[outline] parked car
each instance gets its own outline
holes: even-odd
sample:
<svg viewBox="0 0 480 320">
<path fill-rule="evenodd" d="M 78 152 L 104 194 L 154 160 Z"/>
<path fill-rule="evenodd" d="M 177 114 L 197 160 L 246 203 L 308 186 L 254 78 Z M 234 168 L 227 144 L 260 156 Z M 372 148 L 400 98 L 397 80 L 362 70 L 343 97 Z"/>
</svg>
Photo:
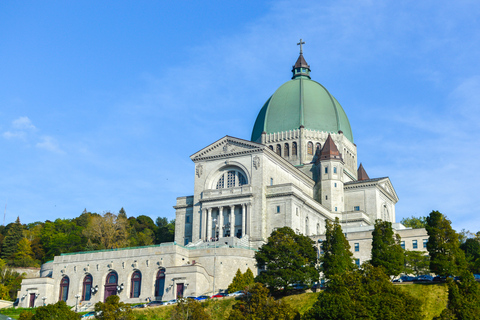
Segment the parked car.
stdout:
<svg viewBox="0 0 480 320">
<path fill-rule="evenodd" d="M 446 278 L 445 276 L 435 276 L 432 280 L 432 281 L 437 282 L 443 282 L 447 279 Z"/>
<path fill-rule="evenodd" d="M 308 289 L 308 286 L 304 284 L 298 283 L 294 284 L 291 287 L 292 289 L 297 290 L 303 290 Z"/>
<path fill-rule="evenodd" d="M 163 305 L 172 305 L 177 303 L 178 302 L 177 299 L 174 299 L 170 300 L 164 303 Z"/>
<path fill-rule="evenodd" d="M 211 298 L 222 298 L 228 295 L 227 293 L 218 293 L 216 294 L 211 296 Z"/>
<path fill-rule="evenodd" d="M 162 301 L 153 301 L 149 302 L 147 305 L 146 303 L 146 307 L 155 307 L 160 306 L 164 304 Z"/>
<path fill-rule="evenodd" d="M 186 296 L 185 299 L 189 299 L 196 300 L 196 297 L 194 296 Z"/>
<path fill-rule="evenodd" d="M 200 295 L 202 296 L 197 296 L 199 297 L 195 298 L 195 300 L 200 301 L 206 300 L 211 298 L 210 297 L 205 295 Z"/>
<path fill-rule="evenodd" d="M 85 320 L 90 319 L 94 319 L 95 315 L 95 312 L 89 312 L 81 316 L 81 319 Z"/>
<path fill-rule="evenodd" d="M 405 276 L 401 276 L 400 279 L 401 281 L 399 282 L 411 282 L 416 280 L 416 277 L 404 275 Z"/>
<path fill-rule="evenodd" d="M 245 292 L 241 290 L 239 291 L 238 291 L 228 294 L 228 296 L 232 296 L 237 297 L 244 296 L 245 294 Z"/>
<path fill-rule="evenodd" d="M 433 276 L 429 275 L 421 275 L 417 277 L 416 281 L 433 281 Z"/>
<path fill-rule="evenodd" d="M 475 280 L 480 281 L 480 274 L 474 274 L 474 278 Z"/>
<path fill-rule="evenodd" d="M 145 308 L 146 306 L 146 304 L 139 304 L 131 306 L 132 309 L 139 308 Z"/>
</svg>

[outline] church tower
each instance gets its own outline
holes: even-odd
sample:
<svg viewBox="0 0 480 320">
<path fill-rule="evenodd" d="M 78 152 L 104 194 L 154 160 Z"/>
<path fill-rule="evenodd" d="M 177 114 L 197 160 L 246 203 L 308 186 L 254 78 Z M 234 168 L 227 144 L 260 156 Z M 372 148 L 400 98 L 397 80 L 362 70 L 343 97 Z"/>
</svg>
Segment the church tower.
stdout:
<svg viewBox="0 0 480 320">
<path fill-rule="evenodd" d="M 320 196 L 319 196 L 321 204 L 332 212 L 340 213 L 344 211 L 344 185 L 343 180 L 344 164 L 342 156 L 337 147 L 330 134 L 329 134 L 317 160 L 317 165 L 319 170 L 318 175 L 320 182 Z"/>
</svg>

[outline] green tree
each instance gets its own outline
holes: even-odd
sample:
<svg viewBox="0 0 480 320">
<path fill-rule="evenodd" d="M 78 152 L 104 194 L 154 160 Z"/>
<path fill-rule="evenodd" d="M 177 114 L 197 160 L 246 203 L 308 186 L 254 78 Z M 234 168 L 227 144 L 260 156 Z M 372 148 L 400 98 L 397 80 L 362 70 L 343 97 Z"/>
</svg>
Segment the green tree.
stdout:
<svg viewBox="0 0 480 320">
<path fill-rule="evenodd" d="M 468 238 L 465 242 L 460 245 L 460 249 L 465 253 L 465 255 L 468 265 L 469 270 L 473 273 L 480 273 L 480 242 L 478 238 Z"/>
<path fill-rule="evenodd" d="M 192 299 L 180 299 L 178 303 L 177 303 L 172 311 L 171 320 L 210 320 L 211 318 L 209 314 L 205 310 L 201 303 Z"/>
<path fill-rule="evenodd" d="M 384 268 L 386 274 L 390 276 L 396 276 L 401 273 L 404 265 L 404 253 L 400 243 L 400 236 L 394 234 L 392 227 L 391 222 L 380 220 L 379 219 L 375 221 L 375 225 L 372 234 L 371 264 L 375 267 L 380 267 Z"/>
<path fill-rule="evenodd" d="M 448 291 L 448 299 L 447 308 L 443 310 L 440 316 L 433 319 L 440 320 L 460 319 L 471 320 L 479 319 L 480 311 L 480 284 L 476 282 L 473 276 L 470 272 L 464 272 L 461 281 L 455 281 L 451 278 L 447 279 Z"/>
<path fill-rule="evenodd" d="M 68 219 L 57 219 L 53 222 L 47 220 L 41 232 L 41 244 L 45 252 L 42 262 L 44 262 L 52 259 L 56 256 L 62 253 L 76 252 L 85 250 L 86 239 L 82 234 L 83 228 L 77 225 L 74 220 Z"/>
<path fill-rule="evenodd" d="M 14 256 L 14 261 L 13 265 L 19 267 L 34 267 L 38 265 L 33 258 L 33 252 L 32 250 L 30 241 L 26 238 L 22 238 L 19 242 L 17 247 L 17 251 Z"/>
<path fill-rule="evenodd" d="M 8 298 L 5 298 L 5 300 L 16 300 L 17 294 L 21 287 L 21 283 L 24 277 L 18 273 L 19 272 L 14 271 L 8 266 L 4 260 L 0 259 L 0 283 L 4 288 L 4 289 L 8 290 Z M 6 295 L 1 295 L 4 297 Z"/>
<path fill-rule="evenodd" d="M 421 301 L 416 298 L 409 295 L 404 291 L 392 284 L 388 276 L 384 273 L 382 268 L 377 268 L 372 266 L 367 263 L 362 265 L 363 269 L 357 269 L 332 276 L 324 292 L 319 295 L 317 300 L 311 309 L 307 311 L 302 319 L 342 320 L 365 319 L 413 320 L 418 320 L 422 319 L 421 312 Z"/>
<path fill-rule="evenodd" d="M 126 247 L 128 243 L 127 240 L 128 236 L 127 227 L 127 220 L 107 211 L 103 216 L 94 216 L 88 225 L 83 231 L 83 235 L 95 245 L 97 249 L 104 249 L 121 248 Z"/>
<path fill-rule="evenodd" d="M 297 314 L 291 306 L 283 300 L 279 300 L 275 301 L 273 298 L 268 296 L 268 291 L 261 283 L 256 283 L 247 288 L 247 294 L 238 302 L 232 306 L 232 310 L 228 319 L 233 320 L 252 320 L 256 319 L 269 320 L 286 320 L 293 319 Z"/>
<path fill-rule="evenodd" d="M 427 223 L 426 219 L 427 218 L 423 216 L 419 217 L 415 217 L 413 216 L 409 218 L 404 218 L 400 221 L 405 227 L 414 228 L 425 228 Z"/>
<path fill-rule="evenodd" d="M 238 291 L 243 290 L 248 286 L 254 284 L 254 277 L 253 273 L 249 267 L 243 275 L 239 268 L 231 282 L 231 283 L 228 287 L 228 292 L 230 293 Z"/>
<path fill-rule="evenodd" d="M 429 273 L 429 255 L 424 252 L 420 251 L 413 251 L 405 250 L 405 264 L 403 272 L 406 274 L 415 274 L 416 276 Z"/>
<path fill-rule="evenodd" d="M 111 295 L 106 299 L 105 303 L 99 302 L 95 304 L 96 319 L 103 320 L 132 320 L 135 318 L 133 315 L 130 307 L 124 303 L 120 301 L 119 295 Z"/>
<path fill-rule="evenodd" d="M 172 242 L 174 241 L 175 229 L 175 220 L 171 220 L 170 223 L 167 218 L 163 218 L 159 217 L 156 220 L 156 224 L 158 227 L 156 231 L 156 243 L 159 244 L 159 243 Z"/>
<path fill-rule="evenodd" d="M 80 319 L 80 315 L 71 310 L 71 309 L 64 301 L 60 301 L 56 303 L 36 308 L 36 312 L 35 315 L 27 311 L 20 314 L 19 320 L 75 320 Z"/>
<path fill-rule="evenodd" d="M 325 241 L 322 242 L 322 250 L 324 253 L 320 260 L 322 263 L 321 270 L 326 278 L 330 278 L 334 276 L 354 269 L 355 267 L 352 257 L 353 255 L 350 250 L 350 246 L 343 233 L 338 218 L 336 218 L 334 222 L 326 221 L 326 226 Z"/>
<path fill-rule="evenodd" d="M 289 286 L 297 283 L 310 284 L 318 279 L 319 273 L 316 267 L 317 259 L 315 250 L 313 246 L 313 242 L 310 238 L 300 234 L 296 234 L 293 230 L 287 227 L 283 227 L 272 232 L 268 240 L 255 254 L 257 265 L 263 271 L 256 277 L 255 281 L 266 285 L 271 291 L 283 288 L 285 294 Z"/>
<path fill-rule="evenodd" d="M 9 263 L 13 263 L 13 259 L 16 252 L 18 244 L 23 237 L 23 232 L 24 228 L 20 221 L 18 216 L 15 222 L 9 229 L 3 241 L 2 246 L 1 258 Z"/>
<path fill-rule="evenodd" d="M 430 257 L 430 271 L 438 275 L 447 276 L 460 274 L 466 267 L 465 255 L 459 247 L 459 243 L 458 234 L 451 228 L 451 223 L 444 215 L 437 211 L 432 211 L 427 218 L 427 224 L 426 229 L 429 236 L 427 247 Z"/>
</svg>

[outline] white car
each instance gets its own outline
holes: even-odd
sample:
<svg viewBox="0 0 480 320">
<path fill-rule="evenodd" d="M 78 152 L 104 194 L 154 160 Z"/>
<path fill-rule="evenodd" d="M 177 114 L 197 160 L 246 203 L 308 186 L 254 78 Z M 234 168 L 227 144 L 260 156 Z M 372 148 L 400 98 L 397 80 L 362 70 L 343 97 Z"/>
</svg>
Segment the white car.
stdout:
<svg viewBox="0 0 480 320">
<path fill-rule="evenodd" d="M 178 301 L 175 299 L 171 299 L 173 300 L 170 300 L 164 303 L 164 305 L 173 305 L 177 303 Z"/>
<path fill-rule="evenodd" d="M 238 291 L 228 294 L 228 296 L 232 296 L 237 297 L 243 296 L 245 295 L 244 291 L 240 290 L 241 291 Z"/>
</svg>

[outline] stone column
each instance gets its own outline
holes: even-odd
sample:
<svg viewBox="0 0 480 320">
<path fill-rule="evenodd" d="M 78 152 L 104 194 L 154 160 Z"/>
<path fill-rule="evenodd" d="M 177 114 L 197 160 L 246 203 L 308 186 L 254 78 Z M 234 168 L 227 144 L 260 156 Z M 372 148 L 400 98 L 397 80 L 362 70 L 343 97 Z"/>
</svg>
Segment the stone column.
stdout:
<svg viewBox="0 0 480 320">
<path fill-rule="evenodd" d="M 242 204 L 242 239 L 245 236 L 246 232 L 246 204 Z"/>
<path fill-rule="evenodd" d="M 235 205 L 231 205 L 233 206 L 230 206 L 230 237 L 234 237 L 235 229 L 235 217 L 234 213 Z"/>
<path fill-rule="evenodd" d="M 203 208 L 202 211 L 201 223 L 200 234 L 200 239 L 204 240 L 205 242 L 206 238 L 206 233 L 205 235 L 206 229 L 206 221 L 207 209 Z"/>
<path fill-rule="evenodd" d="M 224 224 L 223 211 L 223 207 L 219 207 L 219 226 L 219 238 L 223 238 L 224 236 Z"/>
<path fill-rule="evenodd" d="M 246 206 L 247 217 L 246 218 L 245 229 L 246 229 L 245 233 L 251 237 L 250 226 L 251 222 L 252 210 L 252 205 L 251 203 L 247 203 Z"/>
<path fill-rule="evenodd" d="M 212 236 L 211 234 L 212 228 L 212 208 L 208 208 L 207 225 L 207 231 L 206 233 L 207 237 L 207 241 L 209 241 Z"/>
</svg>

